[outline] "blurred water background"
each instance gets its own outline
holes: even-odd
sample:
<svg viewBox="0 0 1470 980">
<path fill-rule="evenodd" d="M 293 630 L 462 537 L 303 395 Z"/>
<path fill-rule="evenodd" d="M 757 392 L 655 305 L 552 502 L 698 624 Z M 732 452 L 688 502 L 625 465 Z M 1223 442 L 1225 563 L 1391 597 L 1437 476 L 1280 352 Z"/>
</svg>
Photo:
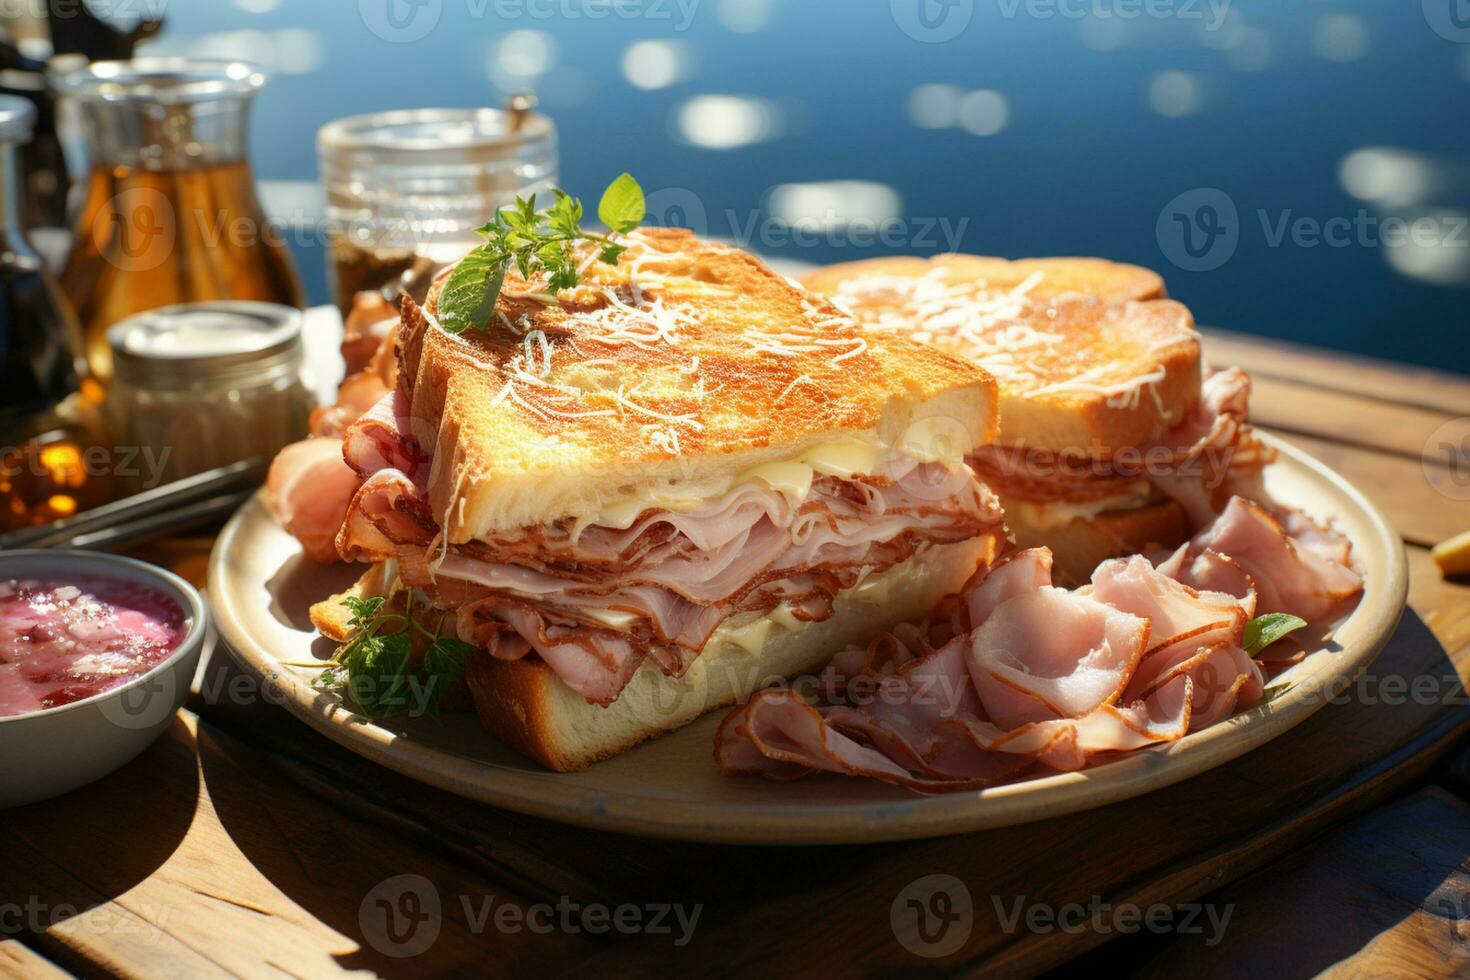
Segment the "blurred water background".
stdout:
<svg viewBox="0 0 1470 980">
<path fill-rule="evenodd" d="M 498 105 L 509 91 L 532 88 L 560 127 L 563 186 L 586 198 L 627 169 L 649 189 L 658 217 L 739 241 L 761 253 L 811 263 L 952 249 L 1007 256 L 1097 254 L 1156 268 L 1202 323 L 1461 371 L 1470 363 L 1470 5 L 1463 0 L 1302 2 L 1275 0 L 765 0 L 191 0 L 163 5 L 167 27 L 151 52 L 247 58 L 275 75 L 254 113 L 253 159 L 271 209 L 292 222 L 295 251 L 314 303 L 328 300 L 318 220 L 314 133 L 333 118 L 389 108 Z"/>
</svg>

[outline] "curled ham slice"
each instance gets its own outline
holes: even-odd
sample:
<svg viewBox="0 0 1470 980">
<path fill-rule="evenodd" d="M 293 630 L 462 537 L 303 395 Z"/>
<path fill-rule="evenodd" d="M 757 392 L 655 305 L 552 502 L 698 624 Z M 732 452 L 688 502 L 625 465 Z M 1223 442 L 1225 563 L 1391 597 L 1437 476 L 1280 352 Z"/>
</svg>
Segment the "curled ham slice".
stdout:
<svg viewBox="0 0 1470 980">
<path fill-rule="evenodd" d="M 381 470 L 396 469 L 415 479 L 427 478 L 427 457 L 422 453 L 413 437 L 409 401 L 400 389 L 395 388 L 383 394 L 371 408 L 347 428 L 342 440 L 342 455 L 349 465 L 365 478 Z"/>
<path fill-rule="evenodd" d="M 1198 591 L 1155 570 L 1145 557 L 1135 556 L 1129 558 L 1104 561 L 1092 575 L 1090 595 L 1097 601 L 1146 619 L 1150 622 L 1149 652 L 1193 637 L 1221 630 L 1234 633 L 1243 628 L 1247 613 L 1240 600 L 1226 593 Z"/>
<path fill-rule="evenodd" d="M 1261 506 L 1238 496 L 1231 499 L 1218 519 L 1199 532 L 1188 546 L 1190 554 L 1210 550 L 1228 556 L 1250 576 L 1258 592 L 1258 613 L 1288 612 L 1313 622 L 1323 619 L 1341 602 L 1361 591 L 1362 577 L 1345 562 L 1350 546 L 1344 537 L 1329 553 L 1342 555 L 1344 561 L 1325 557 L 1331 532 L 1302 517 L 1292 519 L 1291 523 L 1301 529 L 1305 520 L 1312 528 L 1310 545 L 1293 536 L 1279 520 Z"/>
<path fill-rule="evenodd" d="M 976 624 L 984 622 L 997 607 L 1011 598 L 1035 592 L 1052 583 L 1052 555 L 1048 549 L 1036 548 L 1013 552 L 995 563 L 975 581 L 968 584 L 964 596 L 965 605 L 969 614 L 969 621 Z"/>
<path fill-rule="evenodd" d="M 1223 593 L 1235 598 L 1248 618 L 1255 616 L 1257 597 L 1254 579 L 1239 562 L 1208 547 L 1194 548 L 1187 542 L 1157 566 L 1164 575 L 1196 590 Z"/>
<path fill-rule="evenodd" d="M 386 315 L 370 323 L 360 322 L 362 314 L 355 305 L 342 346 L 349 372 L 338 391 L 337 403 L 314 410 L 309 425 L 312 437 L 284 448 L 273 461 L 267 483 L 268 499 L 281 525 L 301 543 L 304 553 L 314 561 L 326 564 L 339 559 L 335 543 L 351 502 L 364 478 L 383 466 L 364 466 L 362 458 L 349 463 L 344 457 L 344 437 L 366 416 L 368 429 L 379 426 L 384 405 L 392 413 L 396 365 L 393 339 L 398 320 Z M 372 311 L 375 316 L 392 310 L 384 305 Z M 400 465 L 415 465 L 418 459 L 402 459 Z M 394 437 L 385 435 L 378 444 L 385 445 Z M 399 421 L 395 415 L 388 424 L 395 428 Z"/>
<path fill-rule="evenodd" d="M 1256 611 L 1288 611 L 1312 620 L 1328 614 L 1361 585 L 1333 534 L 1301 515 L 1281 520 L 1238 496 L 1191 542 L 1155 566 L 1141 556 L 1103 562 L 1085 588 L 1069 592 L 1050 585 L 1050 554 L 1044 548 L 1013 553 L 944 602 L 928 622 L 903 626 L 867 645 L 838 655 L 820 678 L 821 700 L 812 703 L 787 690 L 762 692 L 730 713 L 717 734 L 715 756 L 725 773 L 791 778 L 816 770 L 872 777 L 925 793 L 971 789 L 1050 770 L 1074 770 L 1121 753 L 1174 741 L 1260 702 L 1264 688 L 1263 666 L 1243 650 L 1244 625 Z"/>
<path fill-rule="evenodd" d="M 314 437 L 285 447 L 272 462 L 266 484 L 267 498 L 281 525 L 300 542 L 307 557 L 319 563 L 330 563 L 338 559 L 335 541 L 360 482 L 359 475 L 343 460 L 341 439 Z"/>
<path fill-rule="evenodd" d="M 437 532 L 427 501 L 413 481 L 397 469 L 383 469 L 373 474 L 356 489 L 342 521 L 335 543 L 336 550 L 346 561 L 381 562 L 415 550 L 424 551 Z"/>
<path fill-rule="evenodd" d="M 1214 519 L 1234 488 L 1245 485 L 1275 454 L 1254 436 L 1247 421 L 1250 381 L 1243 371 L 1233 368 L 1210 373 L 1202 383 L 1200 399 L 1183 419 L 1154 442 L 1127 449 L 1107 458 L 1094 458 L 1080 446 L 1074 455 L 1021 447 L 983 447 L 970 460 L 989 485 L 1006 498 L 1035 502 L 1087 503 L 1114 498 L 1135 499 L 1150 486 L 1181 505 L 1196 528 Z"/>
<path fill-rule="evenodd" d="M 971 677 L 988 717 L 1007 730 L 1025 723 L 1061 717 L 1079 717 L 1115 700 L 1121 694 L 1146 647 L 1150 622 L 1078 594 L 1047 586 L 1003 602 L 975 630 L 972 641 Z"/>
</svg>

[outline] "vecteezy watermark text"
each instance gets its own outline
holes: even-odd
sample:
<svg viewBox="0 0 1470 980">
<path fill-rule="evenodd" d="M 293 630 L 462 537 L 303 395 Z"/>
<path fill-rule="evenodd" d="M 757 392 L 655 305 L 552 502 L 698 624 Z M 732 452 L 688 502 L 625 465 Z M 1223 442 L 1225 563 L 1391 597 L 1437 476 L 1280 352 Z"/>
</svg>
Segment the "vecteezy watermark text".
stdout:
<svg viewBox="0 0 1470 980">
<path fill-rule="evenodd" d="M 1110 903 L 1095 895 L 1086 903 L 1047 904 L 1029 902 L 1026 896 L 1018 896 L 1008 901 L 992 895 L 992 903 L 1000 928 L 1008 934 L 1024 929 L 1037 934 L 1092 932 L 1099 935 L 1130 934 L 1145 931 L 1157 934 L 1202 935 L 1206 946 L 1213 947 L 1221 942 L 1234 911 L 1234 904 L 1186 903 L 1174 905 L 1159 903 L 1143 906 L 1131 903 Z"/>
<path fill-rule="evenodd" d="M 89 479 L 112 476 L 139 482 L 143 489 L 150 489 L 161 484 L 173 447 L 119 446 L 78 446 L 69 442 L 55 444 L 41 444 L 36 451 L 30 451 L 28 447 L 0 445 L 0 474 L 11 479 L 24 475 L 39 479 L 47 479 L 63 485 L 80 486 Z"/>
<path fill-rule="evenodd" d="M 1220 188 L 1195 188 L 1175 196 L 1161 211 L 1156 222 L 1156 238 L 1163 256 L 1184 271 L 1204 272 L 1221 268 L 1233 257 L 1243 237 L 1259 228 L 1260 240 L 1269 248 L 1395 249 L 1409 247 L 1421 249 L 1470 249 L 1470 218 L 1460 214 L 1445 213 L 1408 218 L 1394 215 L 1380 216 L 1362 207 L 1349 214 L 1321 216 L 1297 213 L 1294 209 L 1254 209 L 1254 222 L 1243 220 L 1235 201 Z"/>
<path fill-rule="evenodd" d="M 1193 21 L 1201 22 L 1206 31 L 1216 31 L 1226 23 L 1232 0 L 997 0 L 997 6 L 1003 18 L 1014 19 L 1020 16 L 1043 20 L 1057 18 L 1076 20 L 1091 18 L 1102 20 L 1114 19 L 1127 21 L 1143 19 Z"/>
<path fill-rule="evenodd" d="M 641 20 L 668 23 L 675 32 L 684 32 L 692 26 L 702 0 L 460 0 L 466 19 L 477 22 L 491 20 L 502 24 L 515 21 L 570 21 Z M 444 14 L 446 0 L 358 0 L 359 18 L 372 34 L 391 43 L 411 43 L 424 39 L 437 28 Z"/>
<path fill-rule="evenodd" d="M 991 895 L 991 904 L 999 930 L 1010 935 L 1022 930 L 1043 935 L 1057 933 L 1131 934 L 1146 931 L 1156 934 L 1203 935 L 1206 946 L 1217 946 L 1223 939 L 1234 911 L 1234 904 L 1194 903 L 1141 905 L 1127 902 L 1110 902 L 1095 894 L 1086 902 L 1059 903 L 1033 902 L 1025 895 L 1010 897 Z M 890 924 L 896 939 L 905 949 L 923 958 L 941 958 L 959 952 L 971 935 L 977 913 L 969 887 L 954 874 L 928 874 L 909 883 L 897 893 L 890 907 Z"/>
<path fill-rule="evenodd" d="M 139 936 L 145 944 L 157 943 L 163 936 L 163 930 L 173 910 L 166 906 L 155 907 L 145 902 L 140 905 L 130 904 L 127 912 L 108 903 L 80 907 L 67 903 L 48 903 L 33 894 L 24 901 L 0 901 L 0 937 L 15 936 L 24 933 L 39 934 L 63 922 L 73 922 L 77 928 L 98 936 Z"/>
<path fill-rule="evenodd" d="M 1085 19 L 1130 21 L 1144 19 L 1200 22 L 1206 31 L 1217 31 L 1226 24 L 1232 0 L 996 0 L 995 6 L 1004 21 L 1023 18 L 1039 20 L 1063 19 L 1077 21 Z M 955 39 L 969 29 L 975 13 L 975 0 L 890 0 L 891 17 L 900 30 L 914 40 L 926 43 L 941 43 Z"/>
<path fill-rule="evenodd" d="M 548 935 L 557 932 L 567 935 L 647 935 L 668 937 L 674 946 L 683 948 L 691 942 L 703 911 L 703 904 L 665 903 L 618 903 L 579 902 L 564 894 L 556 902 L 519 903 L 485 895 L 476 896 L 459 894 L 458 905 L 465 928 L 474 936 L 487 933 Z M 359 908 L 359 924 L 366 942 L 379 952 L 399 959 L 425 953 L 437 940 L 444 924 L 444 903 L 436 885 L 423 875 L 405 874 L 391 877 L 374 886 L 364 897 Z"/>
</svg>

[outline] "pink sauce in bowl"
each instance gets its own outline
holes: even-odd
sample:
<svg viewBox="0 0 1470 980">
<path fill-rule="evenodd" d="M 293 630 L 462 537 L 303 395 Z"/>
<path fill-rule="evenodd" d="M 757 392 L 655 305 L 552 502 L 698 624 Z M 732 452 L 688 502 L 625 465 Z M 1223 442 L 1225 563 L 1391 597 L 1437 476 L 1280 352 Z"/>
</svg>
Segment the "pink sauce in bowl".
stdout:
<svg viewBox="0 0 1470 980">
<path fill-rule="evenodd" d="M 175 600 L 161 590 L 127 581 L 90 574 L 67 579 L 29 578 L 0 580 L 0 718 L 66 705 L 120 686 L 142 675 L 168 658 L 190 632 L 191 619 Z"/>
</svg>

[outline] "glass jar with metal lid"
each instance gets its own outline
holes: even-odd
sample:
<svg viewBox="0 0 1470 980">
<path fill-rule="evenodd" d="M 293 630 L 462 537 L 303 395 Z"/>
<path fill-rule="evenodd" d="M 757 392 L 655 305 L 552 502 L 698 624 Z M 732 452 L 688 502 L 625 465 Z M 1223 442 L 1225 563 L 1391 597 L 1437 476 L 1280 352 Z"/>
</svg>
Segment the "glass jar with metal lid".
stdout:
<svg viewBox="0 0 1470 980">
<path fill-rule="evenodd" d="M 425 287 L 434 270 L 456 260 L 481 240 L 473 232 L 513 198 L 547 190 L 559 180 L 555 127 L 549 118 L 532 111 L 534 100 L 518 95 L 503 109 L 424 109 L 395 111 L 352 117 L 329 123 L 318 134 L 319 167 L 325 186 L 330 278 L 334 297 L 344 316 L 357 292 L 403 281 L 410 290 Z"/>
<path fill-rule="evenodd" d="M 107 328 L 133 313 L 170 304 L 222 300 L 251 300 L 302 306 L 304 298 L 286 240 L 268 220 L 258 200 L 246 151 L 249 107 L 267 79 L 257 68 L 242 62 L 168 58 L 142 58 L 129 61 L 99 62 L 48 76 L 53 88 L 79 108 L 86 127 L 91 168 L 85 201 L 75 227 L 75 245 L 61 277 L 64 289 L 78 306 L 93 375 L 104 381 L 111 375 Z"/>
<path fill-rule="evenodd" d="M 316 402 L 305 367 L 299 310 L 268 303 L 220 301 L 161 308 L 131 317 L 113 326 L 107 333 L 115 371 L 104 408 L 111 437 L 117 445 L 138 452 L 140 474 L 151 483 L 165 482 L 250 457 L 269 456 L 307 434 L 309 415 Z"/>
</svg>

